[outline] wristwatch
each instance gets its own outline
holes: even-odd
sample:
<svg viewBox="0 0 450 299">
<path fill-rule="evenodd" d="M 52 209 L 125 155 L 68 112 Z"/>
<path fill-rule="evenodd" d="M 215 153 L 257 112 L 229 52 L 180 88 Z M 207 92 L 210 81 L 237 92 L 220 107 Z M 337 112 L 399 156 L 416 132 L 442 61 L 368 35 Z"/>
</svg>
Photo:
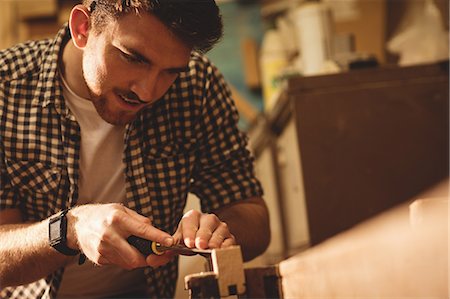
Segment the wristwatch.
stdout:
<svg viewBox="0 0 450 299">
<path fill-rule="evenodd" d="M 67 246 L 67 220 L 66 215 L 69 209 L 65 209 L 49 219 L 49 244 L 59 252 L 65 255 L 70 256 L 74 256 L 80 253 L 80 251 L 72 249 Z"/>
</svg>

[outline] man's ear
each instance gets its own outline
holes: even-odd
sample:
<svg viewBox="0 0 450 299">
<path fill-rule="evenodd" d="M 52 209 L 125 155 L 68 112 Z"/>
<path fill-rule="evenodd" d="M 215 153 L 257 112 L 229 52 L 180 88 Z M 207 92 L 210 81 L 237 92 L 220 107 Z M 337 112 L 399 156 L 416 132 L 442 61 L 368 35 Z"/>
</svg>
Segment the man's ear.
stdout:
<svg viewBox="0 0 450 299">
<path fill-rule="evenodd" d="M 72 10 L 70 14 L 69 22 L 69 26 L 72 38 L 74 44 L 77 48 L 82 49 L 86 46 L 90 27 L 90 13 L 86 7 L 82 5 L 76 5 Z"/>
</svg>

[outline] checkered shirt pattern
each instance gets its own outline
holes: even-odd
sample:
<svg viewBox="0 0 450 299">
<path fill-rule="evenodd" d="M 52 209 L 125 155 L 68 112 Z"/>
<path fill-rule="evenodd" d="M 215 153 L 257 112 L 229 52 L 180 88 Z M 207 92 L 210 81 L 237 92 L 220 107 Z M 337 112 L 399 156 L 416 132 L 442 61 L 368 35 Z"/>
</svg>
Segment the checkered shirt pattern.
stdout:
<svg viewBox="0 0 450 299">
<path fill-rule="evenodd" d="M 163 97 L 150 108 L 141 112 L 136 120 L 126 127 L 124 156 L 126 180 L 126 206 L 150 218 L 155 226 L 170 233 L 174 232 L 181 218 L 188 192 L 196 194 L 200 199 L 203 212 L 211 212 L 233 202 L 244 200 L 254 196 L 262 196 L 262 189 L 253 172 L 253 158 L 247 149 L 247 137 L 237 129 L 238 115 L 229 90 L 222 76 L 206 57 L 193 51 L 188 71 L 182 73 Z M 78 190 L 80 143 L 80 129 L 73 115 L 64 102 L 58 71 L 58 59 L 61 48 L 70 37 L 67 25 L 59 31 L 54 40 L 31 41 L 0 52 L 0 209 L 19 208 L 27 221 L 40 221 L 63 209 L 77 204 Z M 47 277 L 28 285 L 0 290 L 0 298 L 55 298 L 64 270 L 60 269 Z M 177 276 L 177 260 L 154 270 L 149 267 L 144 269 L 151 298 L 173 298 Z"/>
</svg>

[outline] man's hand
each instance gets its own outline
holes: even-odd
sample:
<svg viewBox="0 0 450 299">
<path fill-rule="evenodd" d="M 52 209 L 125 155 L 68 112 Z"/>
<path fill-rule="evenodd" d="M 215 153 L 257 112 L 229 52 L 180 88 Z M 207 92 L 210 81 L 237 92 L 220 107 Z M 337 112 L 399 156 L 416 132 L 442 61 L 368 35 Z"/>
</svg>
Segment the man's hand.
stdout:
<svg viewBox="0 0 450 299">
<path fill-rule="evenodd" d="M 187 247 L 192 248 L 196 247 L 200 249 L 215 248 L 224 248 L 236 244 L 235 236 L 231 234 L 226 223 L 221 221 L 215 214 L 203 214 L 195 210 L 190 210 L 183 216 L 174 235 L 174 238 L 176 242 L 182 241 Z"/>
<path fill-rule="evenodd" d="M 92 262 L 98 265 L 114 264 L 126 269 L 131 269 L 148 266 L 157 267 L 166 263 L 173 257 L 169 254 L 165 254 L 161 256 L 151 255 L 146 258 L 135 248 L 128 243 L 126 239 L 131 235 L 133 235 L 161 243 L 166 246 L 171 246 L 173 243 L 173 238 L 168 234 L 152 226 L 149 219 L 126 207 L 120 204 L 90 204 L 72 208 L 67 215 L 68 219 L 68 247 L 80 249 Z"/>
</svg>

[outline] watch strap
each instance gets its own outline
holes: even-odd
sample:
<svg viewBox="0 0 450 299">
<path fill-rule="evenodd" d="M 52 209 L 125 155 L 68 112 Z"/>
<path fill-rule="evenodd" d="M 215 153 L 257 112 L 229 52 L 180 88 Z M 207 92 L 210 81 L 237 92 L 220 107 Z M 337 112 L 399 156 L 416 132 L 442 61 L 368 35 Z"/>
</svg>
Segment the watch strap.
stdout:
<svg viewBox="0 0 450 299">
<path fill-rule="evenodd" d="M 67 219 L 66 215 L 69 209 L 65 209 L 60 212 L 49 220 L 49 242 L 51 246 L 61 253 L 68 256 L 74 256 L 79 254 L 81 252 L 78 250 L 72 249 L 67 246 Z M 52 233 L 56 229 L 60 229 L 56 236 Z M 54 227 L 58 225 L 60 227 Z"/>
</svg>

